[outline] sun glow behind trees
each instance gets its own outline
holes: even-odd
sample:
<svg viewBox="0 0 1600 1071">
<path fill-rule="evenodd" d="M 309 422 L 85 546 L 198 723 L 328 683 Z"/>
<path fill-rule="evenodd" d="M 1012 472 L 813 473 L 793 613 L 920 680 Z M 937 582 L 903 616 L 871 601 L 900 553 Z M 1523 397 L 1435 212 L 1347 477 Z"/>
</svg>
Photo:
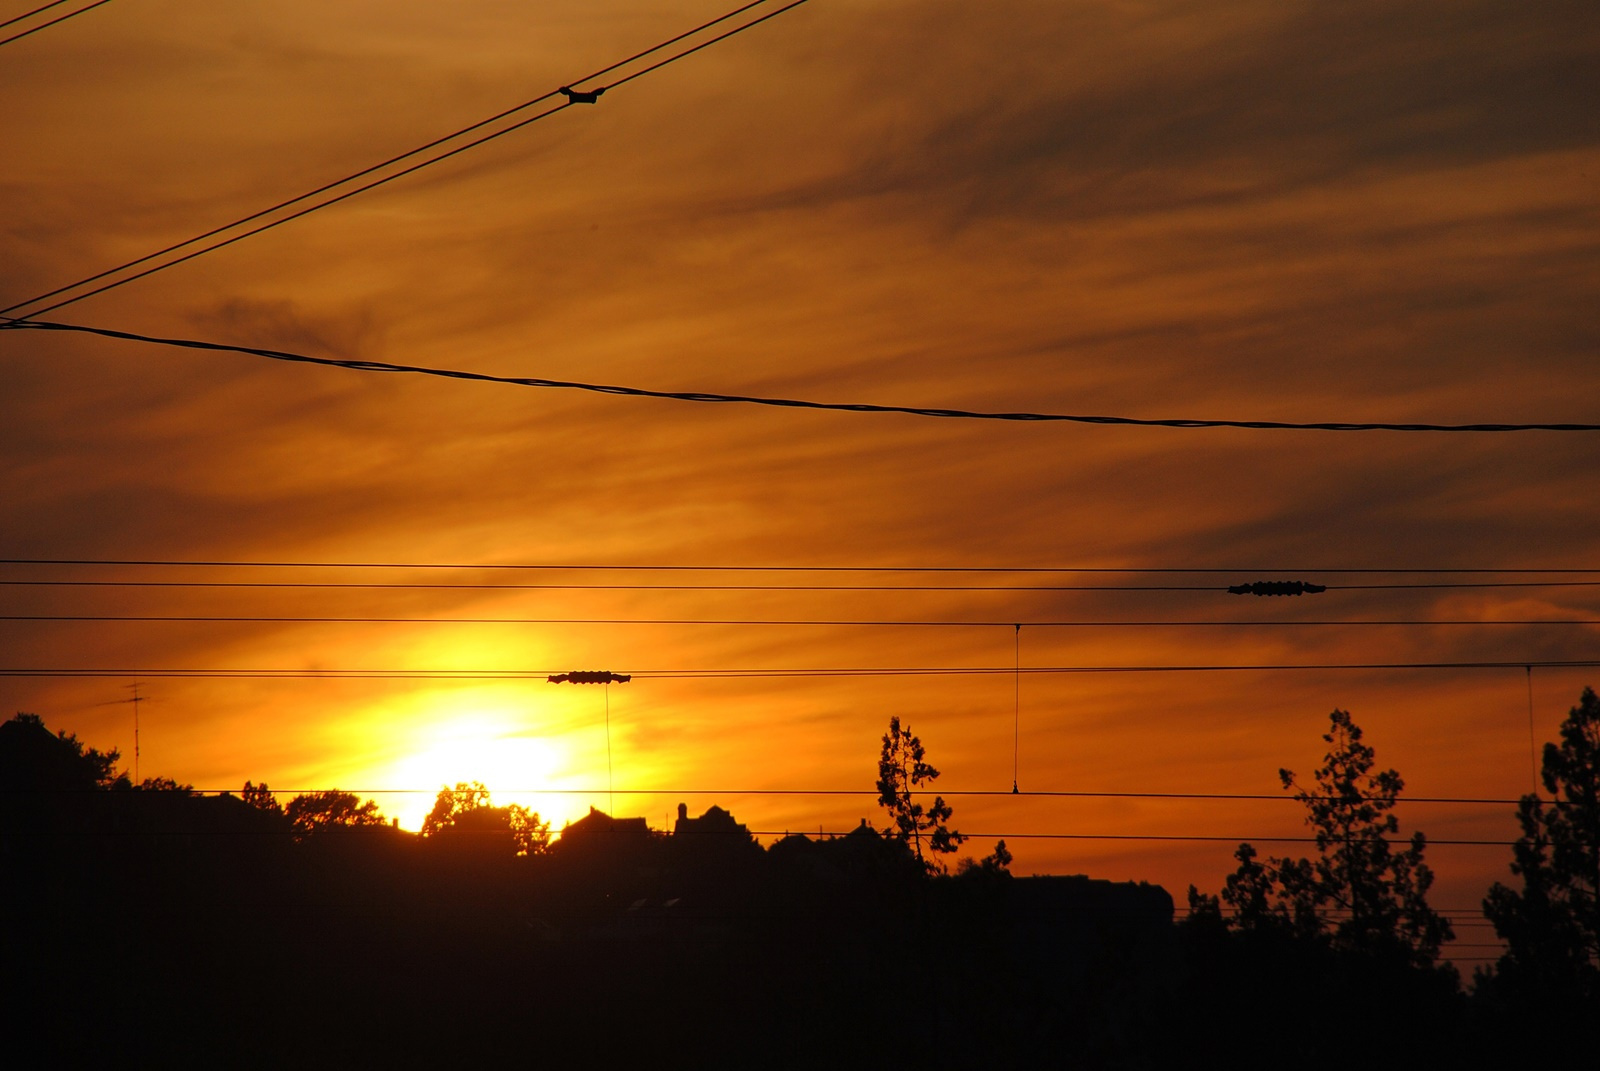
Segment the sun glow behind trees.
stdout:
<svg viewBox="0 0 1600 1071">
<path fill-rule="evenodd" d="M 517 803 L 541 815 L 557 832 L 566 821 L 583 816 L 590 804 L 604 802 L 569 790 L 604 785 L 605 766 L 604 741 L 598 725 L 570 715 L 559 702 L 531 698 L 526 686 L 497 685 L 422 692 L 387 700 L 354 720 L 359 732 L 371 739 L 375 760 L 354 775 L 373 790 L 394 790 L 375 795 L 385 815 L 398 819 L 402 828 L 419 831 L 440 787 L 477 780 L 490 789 L 495 807 Z"/>
</svg>

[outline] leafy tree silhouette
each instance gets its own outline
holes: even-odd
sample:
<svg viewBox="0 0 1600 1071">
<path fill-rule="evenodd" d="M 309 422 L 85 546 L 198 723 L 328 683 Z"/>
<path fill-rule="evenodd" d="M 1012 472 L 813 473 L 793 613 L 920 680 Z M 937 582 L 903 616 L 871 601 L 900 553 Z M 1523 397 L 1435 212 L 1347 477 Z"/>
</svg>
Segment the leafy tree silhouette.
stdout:
<svg viewBox="0 0 1600 1071">
<path fill-rule="evenodd" d="M 912 845 L 918 860 L 928 873 L 943 873 L 947 866 L 936 856 L 954 852 L 966 838 L 946 825 L 952 817 L 952 808 L 938 795 L 927 808 L 913 800 L 913 792 L 923 784 L 937 779 L 941 773 L 925 760 L 925 749 L 920 739 L 911 733 L 908 726 L 902 729 L 898 716 L 892 716 L 889 723 L 889 730 L 882 738 L 878 777 L 879 803 L 887 813 L 890 822 L 881 833 L 885 838 Z M 924 856 L 922 843 L 926 834 L 929 851 L 937 855 Z"/>
<path fill-rule="evenodd" d="M 6 755 L 15 754 L 19 774 L 26 768 L 30 777 L 43 777 L 85 788 L 127 787 L 128 779 L 115 768 L 122 755 L 116 747 L 104 752 L 87 746 L 73 734 L 59 730 L 52 738 L 41 717 L 35 713 L 18 712 L 7 725 L 5 732 L 8 743 Z M 7 763 L 6 773 L 12 773 Z"/>
<path fill-rule="evenodd" d="M 435 804 L 422 823 L 421 832 L 424 837 L 435 836 L 456 827 L 474 813 L 489 807 L 490 791 L 480 782 L 459 782 L 453 788 L 443 785 L 436 797 Z"/>
<path fill-rule="evenodd" d="M 193 785 L 178 782 L 173 778 L 161 775 L 144 778 L 135 788 L 140 791 L 150 791 L 176 793 L 186 795 L 194 795 Z"/>
<path fill-rule="evenodd" d="M 518 804 L 501 807 L 492 807 L 490 791 L 480 782 L 461 782 L 452 787 L 442 787 L 429 814 L 424 820 L 421 831 L 424 837 L 465 833 L 509 836 L 519 856 L 543 854 L 550 846 L 549 823 L 541 820 L 539 815 Z"/>
<path fill-rule="evenodd" d="M 1429 907 L 1425 898 L 1434 876 L 1423 860 L 1426 842 L 1423 833 L 1415 832 L 1406 846 L 1398 849 L 1392 840 L 1399 828 L 1393 810 L 1405 783 L 1394 769 L 1373 773 L 1376 755 L 1347 711 L 1332 711 L 1325 765 L 1316 771 L 1314 789 L 1300 788 L 1292 771 L 1279 769 L 1281 783 L 1305 806 L 1319 855 L 1314 859 L 1270 858 L 1260 862 L 1253 846 L 1241 843 L 1235 855 L 1239 865 L 1216 899 L 1190 889 L 1191 912 L 1201 918 L 1220 916 L 1222 903 L 1232 910 L 1231 926 L 1246 930 L 1273 930 L 1313 939 L 1326 939 L 1334 949 L 1393 957 L 1421 968 L 1435 964 L 1442 943 L 1453 938 L 1452 924 Z"/>
<path fill-rule="evenodd" d="M 1498 966 L 1498 987 L 1515 989 L 1528 996 L 1600 1002 L 1600 821 L 1600 700 L 1591 688 L 1584 689 L 1578 706 L 1572 708 L 1560 728 L 1560 744 L 1546 743 L 1542 758 L 1542 782 L 1553 799 L 1548 804 L 1535 795 L 1522 796 L 1517 813 L 1522 833 L 1515 845 L 1511 871 L 1523 879 L 1521 892 L 1496 882 L 1484 902 L 1484 912 L 1508 947 Z"/>
<path fill-rule="evenodd" d="M 241 791 L 241 797 L 244 802 L 257 809 L 262 810 L 275 814 L 284 814 L 284 807 L 278 800 L 275 794 L 270 791 L 266 783 L 256 785 L 247 779 Z"/>
<path fill-rule="evenodd" d="M 1009 867 L 1014 857 L 1007 848 L 1005 842 L 1002 838 L 997 842 L 994 852 L 981 860 L 975 861 L 969 857 L 960 860 L 957 869 L 958 874 L 964 876 L 972 875 L 1009 876 Z"/>
<path fill-rule="evenodd" d="M 386 823 L 374 801 L 361 802 L 355 794 L 335 789 L 302 794 L 291 800 L 285 808 L 285 813 L 296 832 L 303 835 L 354 828 L 380 826 Z"/>
</svg>

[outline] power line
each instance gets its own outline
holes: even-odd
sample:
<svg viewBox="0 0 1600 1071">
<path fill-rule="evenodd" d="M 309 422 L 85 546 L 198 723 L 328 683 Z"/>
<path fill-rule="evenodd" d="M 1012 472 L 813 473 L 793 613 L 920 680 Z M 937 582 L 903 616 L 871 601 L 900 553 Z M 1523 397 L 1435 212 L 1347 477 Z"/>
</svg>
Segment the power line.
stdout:
<svg viewBox="0 0 1600 1071">
<path fill-rule="evenodd" d="M 0 47 L 8 44 L 75 17 L 110 2 L 110 0 L 95 0 L 86 6 L 57 17 L 9 37 L 0 40 Z M 1 23 L 0 27 L 7 26 L 57 6 L 66 0 L 55 1 Z"/>
<path fill-rule="evenodd" d="M 1271 836 L 1263 837 L 1186 834 L 1037 833 L 968 832 L 962 835 L 969 840 L 1003 839 L 1008 840 L 1067 840 L 1178 842 L 1274 843 L 1315 844 L 1319 838 L 1302 836 Z M 1516 841 L 1482 839 L 1429 839 L 1425 842 L 1430 846 L 1506 847 L 1515 845 Z M 1379 838 L 1392 845 L 1404 847 L 1410 844 L 1409 838 Z M 752 834 L 760 836 L 781 835 L 777 830 L 749 830 Z M 830 832 L 823 835 L 840 837 L 852 831 Z M 1369 838 L 1353 836 L 1350 841 L 1368 843 Z M 1335 843 L 1342 838 L 1328 838 Z"/>
<path fill-rule="evenodd" d="M 1430 583 L 1352 585 L 1348 584 L 1328 585 L 1329 591 L 1376 590 L 1480 589 L 1512 588 L 1575 587 L 1600 587 L 1600 582 L 1590 581 L 1518 581 L 1520 582 Z"/>
<path fill-rule="evenodd" d="M 182 588 L 419 590 L 672 591 L 877 592 L 1057 592 L 1082 591 L 1222 592 L 1226 589 L 1215 586 L 951 585 L 697 584 L 555 584 L 360 582 L 116 581 L 42 580 L 0 580 L 0 586 L 117 588 Z"/>
<path fill-rule="evenodd" d="M 1032 422 L 1066 422 L 1106 426 L 1283 430 L 1438 432 L 1600 431 L 1600 424 L 1556 423 L 1488 423 L 1458 424 L 1355 422 L 1294 422 L 1222 419 L 1158 418 L 1028 412 L 1003 412 L 866 403 L 833 403 L 789 398 L 690 391 L 663 391 L 637 387 L 528 377 L 517 377 L 387 362 L 316 357 L 287 351 L 158 336 L 47 321 L 16 319 L 0 322 L 0 328 L 75 332 L 172 347 L 245 354 L 276 360 L 367 372 L 400 373 L 536 388 L 575 390 L 618 396 L 716 404 L 744 404 L 784 408 L 857 413 L 898 414 L 936 418 Z M 39 311 L 44 313 L 69 302 L 62 302 Z"/>
<path fill-rule="evenodd" d="M 1219 593 L 1227 589 L 1217 585 L 1044 585 L 956 584 L 702 584 L 666 583 L 644 584 L 549 583 L 529 584 L 508 583 L 339 582 L 278 581 L 155 581 L 46 579 L 42 580 L 0 580 L 0 587 L 253 589 L 459 590 L 614 591 L 727 591 L 820 592 L 1152 592 L 1165 593 L 1188 592 Z M 1600 587 L 1600 581 L 1531 581 L 1470 583 L 1327 585 L 1329 591 L 1439 589 L 1557 588 Z"/>
<path fill-rule="evenodd" d="M 206 615 L 16 614 L 0 616 L 0 622 L 206 623 L 405 624 L 524 625 L 586 625 L 840 627 L 1014 628 L 1017 622 L 992 620 L 959 621 L 924 619 L 815 619 L 687 618 L 427 617 L 264 615 Z M 1030 628 L 1278 628 L 1282 627 L 1585 626 L 1600 625 L 1599 619 L 1374 619 L 1328 620 L 1226 620 L 1043 620 L 1022 622 Z"/>
<path fill-rule="evenodd" d="M 0 668 L 0 677 L 33 678 L 106 678 L 133 677 L 170 679 L 443 680 L 529 680 L 544 682 L 553 669 L 371 669 L 145 668 Z M 1600 659 L 1517 661 L 1470 660 L 1446 662 L 1388 662 L 1033 666 L 1020 668 L 1023 675 L 1315 671 L 1496 670 L 1534 668 L 1600 668 Z M 686 680 L 695 679 L 825 678 L 1010 675 L 1017 671 L 1011 666 L 990 667 L 765 668 L 629 670 L 634 679 Z"/>
<path fill-rule="evenodd" d="M 167 247 L 0 310 L 2 316 L 71 291 L 243 226 L 429 151 L 556 97 L 562 90 L 553 90 L 400 154 L 304 193 Z M 34 311 L 32 315 L 41 315 L 174 266 L 360 194 L 522 128 L 573 105 L 570 98 L 557 106 L 499 129 L 380 178 L 234 236 Z M 566 88 L 590 82 L 771 1 L 756 0 L 626 58 L 568 83 Z M 597 95 L 742 32 L 808 1 L 795 0 L 788 4 L 597 90 Z"/>
<path fill-rule="evenodd" d="M 1298 573 L 1339 575 L 1439 575 L 1462 574 L 1487 575 L 1600 575 L 1600 568 L 1518 568 L 1496 567 L 1462 568 L 1330 568 L 1148 567 L 961 565 L 936 565 L 924 566 L 848 564 L 836 565 L 757 564 L 753 565 L 634 563 L 477 563 L 333 561 L 307 561 L 62 558 L 17 558 L 0 558 L 0 565 L 118 566 L 135 567 L 325 569 L 593 571 L 848 573 L 904 573 L 1133 574 L 1206 574 Z"/>
<path fill-rule="evenodd" d="M 1028 797 L 1063 799 L 1129 799 L 1186 802 L 1302 802 L 1298 796 L 1260 793 L 1040 790 L 1006 790 L 922 789 L 912 792 L 913 796 L 940 796 L 952 798 L 994 797 L 1001 798 Z M 594 795 L 720 797 L 824 797 L 839 796 L 877 799 L 879 794 L 876 789 L 652 788 L 556 788 L 523 786 L 494 788 L 492 792 L 502 795 L 590 796 Z M 437 795 L 439 788 L 270 788 L 263 784 L 257 788 L 276 796 L 342 791 L 363 796 L 392 795 Z M 1491 797 L 1404 797 L 1397 798 L 1396 804 L 1429 804 L 1517 806 L 1519 799 Z M 0 789 L 0 794 L 95 794 L 103 789 Z M 1310 799 L 1340 801 L 1381 799 L 1386 797 L 1312 795 Z M 210 795 L 233 794 L 238 789 L 192 788 L 195 793 Z"/>
<path fill-rule="evenodd" d="M 52 1 L 34 9 L 0 22 L 0 29 L 25 20 L 43 12 L 67 2 L 67 0 L 52 0 Z"/>
<path fill-rule="evenodd" d="M 975 832 L 962 834 L 966 840 L 1029 840 L 1062 841 L 1239 843 L 1268 844 L 1316 844 L 1318 838 L 1305 836 L 1268 836 L 1264 837 L 1185 834 L 1039 833 L 1019 832 Z M 285 829 L 281 830 L 235 830 L 72 832 L 52 831 L 8 833 L 19 838 L 178 836 L 194 838 L 284 836 L 306 836 L 304 830 Z M 802 830 L 748 829 L 747 834 L 760 837 L 783 837 L 793 835 L 837 839 L 846 837 L 855 830 L 818 830 L 815 834 Z M 1462 838 L 1427 840 L 1428 847 L 1512 847 L 1516 841 Z M 454 832 L 458 836 L 504 836 L 498 831 L 474 831 Z M 1384 839 L 1385 843 L 1398 847 L 1410 846 L 1409 838 Z M 693 835 L 714 836 L 745 835 L 712 831 Z M 359 833 L 362 827 L 352 827 L 352 833 Z M 1350 838 L 1368 844 L 1367 838 Z M 149 794 L 159 795 L 159 789 Z M 370 827 L 376 830 L 388 827 Z"/>
</svg>

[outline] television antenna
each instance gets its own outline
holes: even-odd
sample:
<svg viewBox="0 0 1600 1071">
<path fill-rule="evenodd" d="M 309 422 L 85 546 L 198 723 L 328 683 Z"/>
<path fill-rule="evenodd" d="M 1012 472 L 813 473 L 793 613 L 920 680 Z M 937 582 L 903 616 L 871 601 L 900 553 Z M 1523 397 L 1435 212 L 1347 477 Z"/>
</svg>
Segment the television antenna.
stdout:
<svg viewBox="0 0 1600 1071">
<path fill-rule="evenodd" d="M 141 783 L 140 772 L 140 713 L 139 708 L 141 703 L 151 701 L 153 697 L 139 694 L 140 683 L 136 680 L 130 685 L 123 686 L 132 689 L 132 698 L 117 700 L 99 704 L 99 706 L 129 704 L 133 704 L 134 716 L 134 781 L 136 785 Z"/>
</svg>

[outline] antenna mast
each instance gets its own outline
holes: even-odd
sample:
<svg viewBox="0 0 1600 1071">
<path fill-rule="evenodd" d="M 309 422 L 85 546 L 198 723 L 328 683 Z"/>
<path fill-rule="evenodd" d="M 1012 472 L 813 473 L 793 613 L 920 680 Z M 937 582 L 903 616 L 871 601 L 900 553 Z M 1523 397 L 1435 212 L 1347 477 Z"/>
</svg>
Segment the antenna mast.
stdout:
<svg viewBox="0 0 1600 1071">
<path fill-rule="evenodd" d="M 130 701 L 133 705 L 135 726 L 135 776 L 134 780 L 136 785 L 142 783 L 140 777 L 140 731 L 139 708 L 144 698 L 139 695 L 139 684 L 136 679 L 132 686 L 133 694 Z"/>
</svg>

